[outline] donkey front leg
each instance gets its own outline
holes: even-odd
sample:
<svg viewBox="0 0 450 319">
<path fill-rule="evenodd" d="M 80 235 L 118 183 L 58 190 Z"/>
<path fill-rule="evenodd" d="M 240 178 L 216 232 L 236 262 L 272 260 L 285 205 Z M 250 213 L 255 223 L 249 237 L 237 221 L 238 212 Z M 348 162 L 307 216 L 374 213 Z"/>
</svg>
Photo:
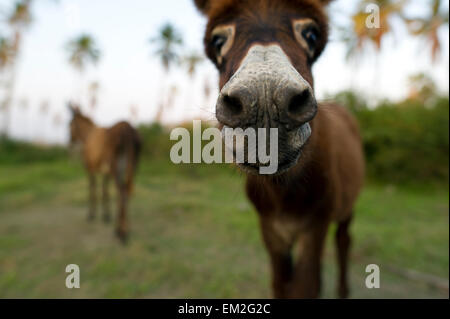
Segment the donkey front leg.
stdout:
<svg viewBox="0 0 450 319">
<path fill-rule="evenodd" d="M 328 222 L 323 222 L 315 225 L 305 233 L 301 233 L 299 241 L 299 255 L 295 266 L 291 294 L 291 298 L 314 299 L 320 297 L 321 283 L 321 259 L 328 226 Z"/>
<path fill-rule="evenodd" d="M 110 222 L 111 217 L 110 212 L 110 205 L 109 188 L 109 184 L 110 176 L 106 173 L 103 177 L 102 193 L 102 198 L 103 218 L 104 222 L 106 223 Z"/>
<path fill-rule="evenodd" d="M 273 228 L 273 221 L 261 217 L 261 227 L 263 239 L 266 247 L 268 251 L 271 263 L 273 297 L 279 299 L 284 298 L 288 298 L 289 296 L 290 285 L 292 280 L 293 270 L 292 256 L 291 252 L 292 246 L 292 241 L 286 239 Z"/>
<path fill-rule="evenodd" d="M 89 174 L 89 203 L 88 220 L 91 221 L 95 219 L 97 202 L 96 204 L 96 178 L 94 174 Z"/>
<path fill-rule="evenodd" d="M 351 238 L 349 232 L 349 227 L 351 223 L 351 215 L 349 218 L 339 223 L 335 236 L 337 252 L 339 270 L 338 293 L 338 298 L 348 298 L 349 293 L 348 280 L 348 265 L 349 253 L 351 242 Z"/>
<path fill-rule="evenodd" d="M 123 243 L 125 243 L 128 237 L 128 228 L 127 215 L 127 206 L 129 194 L 127 189 L 125 185 L 119 182 L 118 185 L 119 205 L 119 209 L 117 219 L 116 234 Z"/>
</svg>

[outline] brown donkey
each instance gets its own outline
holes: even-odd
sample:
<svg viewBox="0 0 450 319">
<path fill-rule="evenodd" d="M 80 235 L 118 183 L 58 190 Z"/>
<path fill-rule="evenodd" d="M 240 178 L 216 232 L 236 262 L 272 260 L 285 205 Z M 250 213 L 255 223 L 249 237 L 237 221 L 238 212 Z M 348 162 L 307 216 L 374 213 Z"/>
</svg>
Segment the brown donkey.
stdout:
<svg viewBox="0 0 450 319">
<path fill-rule="evenodd" d="M 349 229 L 354 203 L 363 184 L 364 162 L 358 126 L 353 117 L 342 107 L 330 104 L 318 105 L 314 95 L 311 67 L 324 49 L 328 34 L 328 20 L 324 10 L 329 1 L 321 0 L 195 0 L 196 5 L 209 19 L 204 40 L 207 55 L 218 68 L 220 75 L 220 93 L 216 107 L 216 116 L 222 127 L 243 128 L 278 128 L 278 172 L 272 175 L 258 175 L 261 164 L 244 163 L 239 165 L 247 174 L 246 192 L 259 214 L 262 236 L 271 260 L 273 290 L 275 298 L 319 298 L 321 282 L 320 276 L 321 260 L 326 234 L 331 222 L 337 222 L 336 242 L 339 270 L 338 295 L 342 298 L 348 297 L 347 271 L 350 241 Z M 298 253 L 294 261 L 292 250 L 295 246 Z"/>
<path fill-rule="evenodd" d="M 118 191 L 119 205 L 116 233 L 123 242 L 127 239 L 128 233 L 127 210 L 127 205 L 133 185 L 133 178 L 137 167 L 141 144 L 138 133 L 131 125 L 126 122 L 120 122 L 109 128 L 102 128 L 95 125 L 91 119 L 81 113 L 79 108 L 69 103 L 69 107 L 72 113 L 72 119 L 70 123 L 70 142 L 71 146 L 81 146 L 84 165 L 88 173 L 89 179 L 89 207 L 88 220 L 95 219 L 97 198 L 96 193 L 97 175 L 102 175 L 103 178 L 102 185 L 103 218 L 106 223 L 110 220 L 109 197 L 108 187 L 110 178 L 113 177 Z"/>
</svg>

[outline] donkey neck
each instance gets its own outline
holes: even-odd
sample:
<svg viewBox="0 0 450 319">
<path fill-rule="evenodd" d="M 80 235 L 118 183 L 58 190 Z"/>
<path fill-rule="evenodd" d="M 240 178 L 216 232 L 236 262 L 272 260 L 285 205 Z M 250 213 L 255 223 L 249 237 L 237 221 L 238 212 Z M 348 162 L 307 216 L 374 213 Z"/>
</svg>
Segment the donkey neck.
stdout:
<svg viewBox="0 0 450 319">
<path fill-rule="evenodd" d="M 257 185 L 256 189 L 263 190 L 264 188 L 268 195 L 282 196 L 291 193 L 294 189 L 298 197 L 302 192 L 310 194 L 311 190 L 317 188 L 318 181 L 318 177 L 323 176 L 326 170 L 323 164 L 327 159 L 323 151 L 324 136 L 323 127 L 320 122 L 323 121 L 323 111 L 321 111 L 316 118 L 311 121 L 311 127 L 313 132 L 309 140 L 302 150 L 302 154 L 296 165 L 287 171 L 279 175 L 271 176 L 247 175 L 247 184 Z M 315 175 L 315 180 L 310 177 Z"/>
<path fill-rule="evenodd" d="M 90 135 L 98 128 L 93 122 L 85 119 L 83 119 L 79 121 L 79 126 L 80 138 L 83 144 L 85 144 L 89 136 Z"/>
</svg>

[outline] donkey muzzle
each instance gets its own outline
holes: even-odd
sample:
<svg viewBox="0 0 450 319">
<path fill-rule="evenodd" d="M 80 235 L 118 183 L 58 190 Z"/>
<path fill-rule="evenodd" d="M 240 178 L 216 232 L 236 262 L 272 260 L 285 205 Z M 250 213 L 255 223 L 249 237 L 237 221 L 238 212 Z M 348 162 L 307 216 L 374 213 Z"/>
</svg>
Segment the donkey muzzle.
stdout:
<svg viewBox="0 0 450 319">
<path fill-rule="evenodd" d="M 239 68 L 221 90 L 216 107 L 216 117 L 221 124 L 228 127 L 248 129 L 253 127 L 257 132 L 259 128 L 276 128 L 278 132 L 278 153 L 279 173 L 286 170 L 295 165 L 301 154 L 301 150 L 312 133 L 309 123 L 314 117 L 317 111 L 317 105 L 311 85 L 305 80 L 293 66 L 289 58 L 278 45 L 261 46 L 263 45 L 255 45 L 249 49 Z M 249 165 L 250 168 L 256 165 Z"/>
</svg>

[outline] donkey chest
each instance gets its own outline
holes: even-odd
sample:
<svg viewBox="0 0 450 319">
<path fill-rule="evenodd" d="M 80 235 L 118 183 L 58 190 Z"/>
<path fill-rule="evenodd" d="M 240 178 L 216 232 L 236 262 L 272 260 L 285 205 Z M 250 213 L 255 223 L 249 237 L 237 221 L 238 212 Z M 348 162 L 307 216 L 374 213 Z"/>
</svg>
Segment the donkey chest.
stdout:
<svg viewBox="0 0 450 319">
<path fill-rule="evenodd" d="M 294 216 L 284 214 L 280 212 L 277 212 L 272 215 L 270 219 L 270 223 L 272 230 L 277 237 L 281 239 L 286 243 L 290 243 L 298 237 L 301 232 L 308 228 L 310 222 L 309 218 L 305 217 L 301 218 L 297 218 Z"/>
<path fill-rule="evenodd" d="M 293 189 L 282 191 L 271 188 L 251 192 L 251 188 L 248 192 L 249 198 L 253 203 L 263 223 L 268 226 L 276 237 L 286 243 L 290 243 L 313 224 L 317 222 L 318 216 L 323 217 L 324 210 L 321 209 L 322 203 L 328 201 L 325 197 L 324 193 L 320 191 L 316 192 L 312 192 L 299 189 Z"/>
<path fill-rule="evenodd" d="M 93 134 L 89 139 L 86 144 L 84 148 L 84 157 L 85 163 L 89 170 L 100 173 L 109 173 L 110 167 L 110 158 L 107 146 L 107 139 L 103 131 L 100 131 Z"/>
</svg>

